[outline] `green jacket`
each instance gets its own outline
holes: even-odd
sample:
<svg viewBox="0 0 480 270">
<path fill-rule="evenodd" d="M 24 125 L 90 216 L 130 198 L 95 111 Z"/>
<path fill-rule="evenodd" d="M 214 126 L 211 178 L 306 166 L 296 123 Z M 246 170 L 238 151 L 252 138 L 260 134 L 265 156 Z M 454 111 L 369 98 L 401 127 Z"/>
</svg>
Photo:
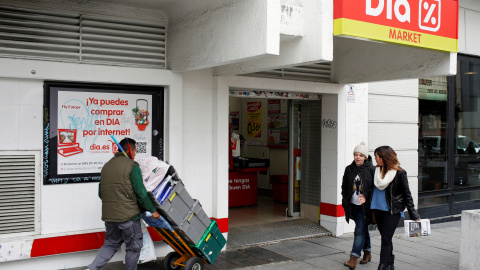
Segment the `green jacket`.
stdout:
<svg viewBox="0 0 480 270">
<path fill-rule="evenodd" d="M 123 222 L 129 220 L 136 220 L 140 219 L 139 212 L 147 210 L 153 213 L 156 209 L 151 201 L 143 184 L 143 180 L 140 169 L 137 163 L 126 157 L 121 153 L 116 153 L 114 157 L 103 166 L 101 173 L 101 178 L 99 186 L 99 196 L 102 200 L 102 220 L 108 222 Z"/>
</svg>

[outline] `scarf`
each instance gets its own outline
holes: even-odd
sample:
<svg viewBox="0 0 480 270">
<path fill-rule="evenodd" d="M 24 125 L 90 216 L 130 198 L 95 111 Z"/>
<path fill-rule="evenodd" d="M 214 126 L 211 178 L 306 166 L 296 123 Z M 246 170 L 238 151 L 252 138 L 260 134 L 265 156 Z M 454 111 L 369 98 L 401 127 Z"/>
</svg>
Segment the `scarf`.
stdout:
<svg viewBox="0 0 480 270">
<path fill-rule="evenodd" d="M 380 167 L 377 167 L 375 170 L 374 181 L 375 186 L 380 190 L 384 190 L 393 180 L 395 177 L 397 171 L 393 169 L 392 169 L 388 171 L 383 179 L 381 177 Z"/>
</svg>

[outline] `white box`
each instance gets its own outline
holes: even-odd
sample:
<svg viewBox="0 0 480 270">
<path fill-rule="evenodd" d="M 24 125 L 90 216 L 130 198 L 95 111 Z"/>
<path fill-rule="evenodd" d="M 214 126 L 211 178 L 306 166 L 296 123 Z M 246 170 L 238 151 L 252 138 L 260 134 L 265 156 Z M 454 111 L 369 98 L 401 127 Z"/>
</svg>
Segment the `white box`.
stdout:
<svg viewBox="0 0 480 270">
<path fill-rule="evenodd" d="M 405 233 L 405 237 L 410 237 L 427 236 L 431 234 L 431 230 L 430 221 L 429 219 L 421 219 L 421 221 L 419 222 L 412 220 L 405 220 L 404 223 Z"/>
</svg>

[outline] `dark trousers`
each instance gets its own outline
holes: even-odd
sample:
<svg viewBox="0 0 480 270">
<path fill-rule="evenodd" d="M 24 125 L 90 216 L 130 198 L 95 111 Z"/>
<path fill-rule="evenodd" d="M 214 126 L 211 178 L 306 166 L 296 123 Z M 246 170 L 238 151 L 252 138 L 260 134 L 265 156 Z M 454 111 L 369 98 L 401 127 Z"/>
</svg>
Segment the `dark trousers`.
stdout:
<svg viewBox="0 0 480 270">
<path fill-rule="evenodd" d="M 392 239 L 395 231 L 398 225 L 400 218 L 400 214 L 396 214 L 392 215 L 388 211 L 374 210 L 377 225 L 381 235 L 381 245 L 380 260 L 380 264 L 390 265 L 394 265 L 393 244 Z"/>
<path fill-rule="evenodd" d="M 122 243 L 125 242 L 126 246 L 126 253 L 125 262 L 127 270 L 136 270 L 138 261 L 143 243 L 143 233 L 142 233 L 140 220 L 130 220 L 125 222 L 105 222 L 106 232 L 104 244 L 99 251 L 95 259 L 88 267 L 90 270 L 100 270 L 107 263 L 120 248 Z"/>
</svg>

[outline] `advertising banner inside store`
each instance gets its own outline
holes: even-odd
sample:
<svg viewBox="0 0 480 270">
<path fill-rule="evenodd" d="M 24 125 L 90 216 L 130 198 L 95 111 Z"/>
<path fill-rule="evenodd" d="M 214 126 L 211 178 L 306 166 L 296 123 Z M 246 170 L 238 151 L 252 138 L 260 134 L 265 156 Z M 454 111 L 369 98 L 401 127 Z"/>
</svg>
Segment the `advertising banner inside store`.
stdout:
<svg viewBox="0 0 480 270">
<path fill-rule="evenodd" d="M 334 0 L 334 36 L 346 36 L 357 37 L 393 43 L 442 51 L 453 52 L 458 52 L 458 14 L 459 4 L 458 0 L 338 0 Z"/>
<path fill-rule="evenodd" d="M 260 102 L 248 102 L 247 105 L 247 135 L 248 137 L 261 138 L 261 107 L 262 103 Z"/>
<path fill-rule="evenodd" d="M 163 88 L 104 85 L 94 85 L 59 83 L 45 83 L 44 134 L 44 184 L 57 184 L 87 182 L 96 182 L 100 180 L 100 172 L 104 164 L 110 160 L 119 149 L 116 143 L 127 137 L 136 140 L 136 160 L 145 156 L 156 156 L 163 160 Z"/>
</svg>

